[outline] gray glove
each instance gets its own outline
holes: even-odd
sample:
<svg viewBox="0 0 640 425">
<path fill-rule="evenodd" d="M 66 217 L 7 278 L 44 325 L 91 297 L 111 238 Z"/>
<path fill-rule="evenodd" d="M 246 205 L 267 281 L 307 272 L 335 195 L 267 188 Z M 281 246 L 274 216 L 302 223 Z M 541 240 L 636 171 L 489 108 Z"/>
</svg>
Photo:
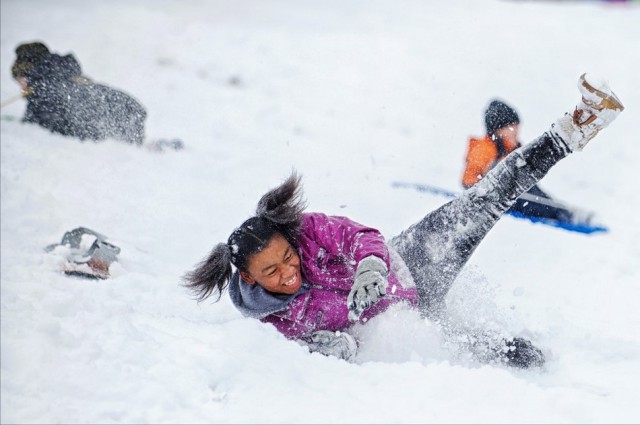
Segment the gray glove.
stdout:
<svg viewBox="0 0 640 425">
<path fill-rule="evenodd" d="M 315 331 L 308 340 L 310 341 L 302 341 L 301 343 L 308 346 L 310 352 L 317 352 L 326 356 L 332 356 L 349 361 L 356 355 L 358 346 L 354 338 L 347 333 L 343 332 L 323 331 Z"/>
<path fill-rule="evenodd" d="M 377 302 L 379 298 L 385 295 L 388 283 L 387 279 L 388 271 L 385 262 L 381 259 L 372 255 L 361 260 L 357 267 L 353 285 L 347 299 L 347 304 L 349 311 L 349 321 L 357 321 L 363 312 Z"/>
</svg>

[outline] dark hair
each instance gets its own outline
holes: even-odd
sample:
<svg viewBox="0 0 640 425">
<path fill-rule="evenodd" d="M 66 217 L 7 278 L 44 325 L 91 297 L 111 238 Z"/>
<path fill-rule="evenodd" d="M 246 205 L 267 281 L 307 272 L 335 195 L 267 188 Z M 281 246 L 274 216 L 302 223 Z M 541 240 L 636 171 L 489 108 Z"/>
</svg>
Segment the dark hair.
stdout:
<svg viewBox="0 0 640 425">
<path fill-rule="evenodd" d="M 17 58 L 12 67 L 12 74 L 13 78 L 27 76 L 34 66 L 44 58 L 50 55 L 50 51 L 44 43 L 37 41 L 36 42 L 24 43 L 17 46 L 15 50 Z"/>
<path fill-rule="evenodd" d="M 229 283 L 232 273 L 232 264 L 240 271 L 246 272 L 250 257 L 264 249 L 275 235 L 282 235 L 293 247 L 297 249 L 297 240 L 302 226 L 302 216 L 305 206 L 302 196 L 300 178 L 294 171 L 281 185 L 263 195 L 258 203 L 255 216 L 248 219 L 232 232 L 226 243 L 217 244 L 206 258 L 196 265 L 192 271 L 186 273 L 184 277 L 184 286 L 188 288 L 199 302 L 204 300 L 215 292 L 218 301 Z"/>
<path fill-rule="evenodd" d="M 492 135 L 499 129 L 512 124 L 519 124 L 520 120 L 518 114 L 513 108 L 502 101 L 497 99 L 493 99 L 485 111 L 485 123 L 487 134 Z"/>
</svg>

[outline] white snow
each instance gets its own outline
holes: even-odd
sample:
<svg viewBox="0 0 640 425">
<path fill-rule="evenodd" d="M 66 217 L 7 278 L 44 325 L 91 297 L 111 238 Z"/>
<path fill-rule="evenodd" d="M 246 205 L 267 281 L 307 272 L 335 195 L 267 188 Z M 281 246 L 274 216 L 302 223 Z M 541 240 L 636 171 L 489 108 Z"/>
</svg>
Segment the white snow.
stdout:
<svg viewBox="0 0 640 425">
<path fill-rule="evenodd" d="M 640 3 L 467 0 L 449 1 L 137 0 L 87 1 L 1 0 L 1 99 L 11 98 L 20 90 L 9 74 L 17 44 L 42 39 L 54 52 L 75 54 L 87 76 L 135 95 L 148 109 L 148 138 L 179 137 L 187 144 L 184 151 L 157 153 L 113 141 L 94 144 L 54 135 L 39 127 L 1 120 L 1 423 L 640 423 L 640 259 L 640 199 L 637 195 L 640 41 Z M 505 217 L 482 243 L 450 294 L 451 314 L 464 324 L 505 330 L 531 339 L 545 350 L 549 359 L 545 370 L 523 371 L 474 363 L 451 350 L 436 326 L 399 307 L 355 330 L 365 343 L 354 364 L 308 352 L 267 325 L 241 317 L 225 295 L 219 303 L 192 301 L 179 279 L 253 212 L 261 194 L 280 183 L 294 168 L 302 174 L 310 210 L 345 216 L 378 228 L 391 237 L 446 200 L 435 196 L 391 187 L 393 180 L 431 183 L 457 191 L 468 137 L 482 135 L 484 109 L 492 97 L 500 97 L 518 108 L 523 142 L 538 135 L 579 100 L 576 80 L 585 71 L 604 76 L 627 109 L 587 147 L 556 166 L 541 184 L 561 201 L 595 211 L 611 231 L 605 235 L 585 236 Z M 42 249 L 78 225 L 100 231 L 123 250 L 109 280 L 97 282 L 63 276 L 57 256 Z M 2 115 L 22 116 L 23 100 L 2 108 Z"/>
</svg>

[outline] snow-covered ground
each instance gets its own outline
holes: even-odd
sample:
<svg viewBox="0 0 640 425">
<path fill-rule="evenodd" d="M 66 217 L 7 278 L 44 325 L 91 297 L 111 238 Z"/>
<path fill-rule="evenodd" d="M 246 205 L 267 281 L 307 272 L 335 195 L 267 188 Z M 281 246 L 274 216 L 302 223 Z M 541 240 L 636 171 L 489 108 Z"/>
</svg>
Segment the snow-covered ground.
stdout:
<svg viewBox="0 0 640 425">
<path fill-rule="evenodd" d="M 640 423 L 640 220 L 637 190 L 640 42 L 640 3 L 467 0 L 448 1 L 138 0 L 85 1 L 1 0 L 1 98 L 6 99 L 19 92 L 9 73 L 17 43 L 42 39 L 54 52 L 75 54 L 87 76 L 131 93 L 148 108 L 148 138 L 179 137 L 187 144 L 184 151 L 156 153 L 114 141 L 82 143 L 7 118 L 22 115 L 24 100 L 2 108 L 1 144 L 1 423 Z M 522 118 L 522 141 L 536 137 L 578 100 L 577 77 L 586 71 L 606 76 L 627 110 L 587 148 L 563 161 L 549 173 L 541 186 L 567 203 L 595 210 L 611 232 L 585 236 L 505 217 L 483 242 L 451 293 L 451 310 L 461 320 L 500 328 L 529 338 L 543 348 L 549 360 L 544 370 L 522 371 L 470 362 L 448 348 L 437 328 L 408 310 L 393 309 L 358 330 L 364 344 L 355 364 L 315 354 L 278 334 L 274 328 L 241 316 L 225 296 L 220 303 L 196 303 L 180 285 L 181 277 L 253 212 L 259 196 L 282 181 L 294 167 L 302 174 L 310 210 L 348 216 L 392 236 L 446 200 L 391 186 L 393 180 L 431 183 L 457 191 L 468 137 L 483 132 L 483 109 L 494 95 L 513 103 Z M 59 258 L 42 250 L 79 225 L 107 234 L 123 250 L 109 280 L 97 282 L 68 277 L 60 272 Z"/>
</svg>

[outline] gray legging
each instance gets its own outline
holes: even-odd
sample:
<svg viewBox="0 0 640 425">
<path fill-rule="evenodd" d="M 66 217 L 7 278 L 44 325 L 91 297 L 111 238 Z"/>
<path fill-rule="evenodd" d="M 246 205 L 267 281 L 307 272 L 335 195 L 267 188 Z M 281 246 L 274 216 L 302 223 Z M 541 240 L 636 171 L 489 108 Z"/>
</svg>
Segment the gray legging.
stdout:
<svg viewBox="0 0 640 425">
<path fill-rule="evenodd" d="M 455 279 L 478 245 L 504 213 L 516 202 L 517 198 L 544 177 L 551 167 L 571 152 L 564 141 L 551 132 L 547 132 L 529 144 L 514 151 L 498 164 L 478 183 L 464 192 L 458 197 L 432 212 L 391 240 L 390 244 L 400 255 L 408 267 L 416 284 L 419 298 L 419 307 L 422 314 L 431 319 L 443 319 L 445 298 Z"/>
</svg>

